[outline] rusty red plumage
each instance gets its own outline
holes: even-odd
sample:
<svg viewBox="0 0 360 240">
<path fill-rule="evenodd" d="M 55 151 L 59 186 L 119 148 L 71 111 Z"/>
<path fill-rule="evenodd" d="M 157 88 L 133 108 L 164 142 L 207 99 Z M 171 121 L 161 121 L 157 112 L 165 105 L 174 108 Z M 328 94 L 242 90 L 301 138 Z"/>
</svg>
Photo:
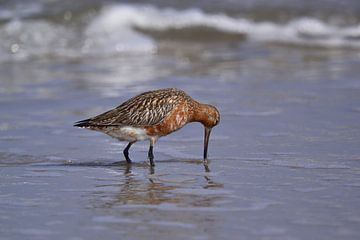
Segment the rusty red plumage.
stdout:
<svg viewBox="0 0 360 240">
<path fill-rule="evenodd" d="M 86 128 L 106 133 L 108 135 L 122 141 L 130 142 L 123 152 L 128 163 L 132 162 L 128 156 L 128 150 L 133 143 L 140 140 L 150 140 L 150 146 L 148 155 L 151 165 L 154 165 L 153 160 L 153 146 L 159 137 L 165 136 L 181 128 L 188 123 L 193 122 L 199 122 L 203 124 L 208 134 L 205 134 L 204 159 L 207 159 L 207 144 L 211 128 L 217 125 L 220 120 L 220 115 L 217 109 L 213 106 L 197 102 L 183 91 L 174 88 L 163 89 L 145 92 L 130 99 L 113 109 L 92 118 L 77 122 L 74 126 Z"/>
</svg>

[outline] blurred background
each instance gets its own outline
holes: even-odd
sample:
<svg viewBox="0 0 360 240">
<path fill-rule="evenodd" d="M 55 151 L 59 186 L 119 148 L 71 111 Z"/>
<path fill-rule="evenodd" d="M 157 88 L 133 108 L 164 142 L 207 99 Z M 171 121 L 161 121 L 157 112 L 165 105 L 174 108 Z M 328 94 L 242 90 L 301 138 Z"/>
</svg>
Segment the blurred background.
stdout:
<svg viewBox="0 0 360 240">
<path fill-rule="evenodd" d="M 359 239 L 360 210 L 360 0 L 278 0 L 168 1 L 32 0 L 0 0 L 0 205 L 0 239 L 110 239 L 114 238 L 133 239 L 216 239 L 257 239 Z M 214 129 L 209 150 L 210 160 L 209 169 L 204 168 L 201 161 L 203 129 L 199 124 L 191 124 L 180 131 L 161 139 L 155 148 L 156 168 L 151 172 L 146 164 L 148 143 L 136 143 L 130 153 L 135 163 L 131 168 L 123 165 L 122 150 L 126 145 L 99 133 L 73 128 L 74 122 L 103 112 L 144 91 L 167 87 L 181 88 L 197 100 L 217 106 L 221 113 L 221 124 Z"/>
</svg>

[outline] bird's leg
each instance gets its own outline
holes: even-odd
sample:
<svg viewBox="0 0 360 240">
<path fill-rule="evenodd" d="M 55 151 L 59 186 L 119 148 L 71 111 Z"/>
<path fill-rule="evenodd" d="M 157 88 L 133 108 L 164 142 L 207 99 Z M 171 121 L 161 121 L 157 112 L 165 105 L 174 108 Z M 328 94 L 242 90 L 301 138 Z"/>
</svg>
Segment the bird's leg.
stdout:
<svg viewBox="0 0 360 240">
<path fill-rule="evenodd" d="M 131 159 L 129 157 L 129 150 L 131 146 L 134 142 L 129 142 L 125 149 L 124 148 L 123 153 L 125 157 L 127 163 L 129 164 L 131 163 Z"/>
<path fill-rule="evenodd" d="M 150 145 L 148 153 L 148 157 L 150 162 L 150 165 L 153 166 L 155 165 L 153 160 L 154 158 L 153 151 L 153 147 L 154 146 Z"/>
<path fill-rule="evenodd" d="M 155 138 L 151 138 L 150 141 L 150 145 L 148 153 L 148 156 L 150 163 L 151 166 L 155 166 L 154 162 L 153 147 L 157 139 Z"/>
</svg>

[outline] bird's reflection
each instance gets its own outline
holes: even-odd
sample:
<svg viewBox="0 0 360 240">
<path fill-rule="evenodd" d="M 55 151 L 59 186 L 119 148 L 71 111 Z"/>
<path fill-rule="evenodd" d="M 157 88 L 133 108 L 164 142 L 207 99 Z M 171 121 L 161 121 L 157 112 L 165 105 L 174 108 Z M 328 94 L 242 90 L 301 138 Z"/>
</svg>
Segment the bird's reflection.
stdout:
<svg viewBox="0 0 360 240">
<path fill-rule="evenodd" d="M 206 173 L 210 172 L 210 169 L 207 162 L 203 162 L 203 164 L 205 172 L 208 172 Z"/>
<path fill-rule="evenodd" d="M 171 169 L 163 173 L 155 173 L 155 167 L 151 167 L 147 165 L 131 164 L 126 164 L 120 165 L 118 169 L 124 172 L 117 183 L 111 185 L 118 187 L 118 191 L 110 191 L 108 192 L 99 190 L 105 185 L 97 185 L 97 191 L 93 193 L 96 195 L 95 201 L 97 206 L 101 201 L 101 207 L 107 208 L 111 208 L 117 205 L 158 205 L 163 203 L 179 205 L 199 206 L 208 207 L 213 205 L 222 197 L 220 192 L 217 196 L 216 191 L 209 194 L 205 192 L 199 192 L 195 189 L 205 189 L 212 188 L 214 191 L 217 188 L 223 188 L 223 184 L 215 182 L 212 178 L 209 164 L 204 163 L 203 166 L 204 171 L 202 175 L 197 173 L 192 174 L 187 172 L 172 172 Z M 204 178 L 206 184 L 202 183 Z M 199 165 L 198 160 L 195 165 Z"/>
<path fill-rule="evenodd" d="M 124 175 L 126 175 L 130 173 L 131 173 L 132 167 L 134 165 L 130 164 L 125 164 L 124 171 Z M 149 166 L 149 173 L 150 175 L 155 174 L 155 167 L 153 166 Z"/>
</svg>

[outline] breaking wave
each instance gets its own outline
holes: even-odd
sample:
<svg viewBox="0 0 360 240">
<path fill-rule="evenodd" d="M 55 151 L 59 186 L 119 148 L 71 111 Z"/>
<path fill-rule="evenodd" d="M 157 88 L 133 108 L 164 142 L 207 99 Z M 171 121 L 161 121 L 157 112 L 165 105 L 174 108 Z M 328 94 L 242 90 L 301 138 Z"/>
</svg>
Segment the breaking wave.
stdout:
<svg viewBox="0 0 360 240">
<path fill-rule="evenodd" d="M 360 25 L 350 26 L 339 26 L 325 22 L 316 18 L 304 17 L 291 20 L 283 24 L 272 22 L 256 22 L 246 18 L 229 16 L 223 13 L 211 14 L 198 9 L 177 10 L 170 8 L 160 8 L 149 5 L 119 5 L 104 6 L 93 19 L 79 30 L 73 27 L 51 22 L 43 19 L 39 20 L 16 18 L 0 25 L 0 60 L 25 59 L 35 56 L 52 55 L 59 56 L 79 56 L 86 55 L 105 56 L 126 53 L 132 53 L 151 54 L 157 51 L 159 38 L 152 37 L 152 32 L 178 32 L 172 39 L 176 41 L 182 41 L 176 38 L 179 34 L 193 29 L 194 33 L 202 28 L 213 31 L 212 40 L 220 39 L 223 34 L 243 35 L 247 41 L 255 41 L 333 48 L 360 48 Z M 207 39 L 202 39 L 205 44 Z M 198 41 L 195 37 L 192 41 Z"/>
<path fill-rule="evenodd" d="M 177 10 L 169 8 L 161 9 L 151 6 L 118 5 L 105 7 L 98 18 L 90 25 L 90 29 L 95 28 L 107 33 L 111 33 L 131 28 L 138 28 L 147 30 L 164 31 L 172 29 L 180 31 L 187 28 L 199 27 L 212 28 L 220 33 L 242 34 L 247 36 L 249 40 L 278 42 L 331 47 L 360 47 L 360 25 L 356 26 L 340 27 L 329 24 L 317 19 L 305 17 L 299 19 L 295 19 L 285 24 L 279 24 L 271 22 L 257 22 L 244 18 L 237 18 L 228 16 L 224 14 L 208 14 L 199 9 Z"/>
</svg>

